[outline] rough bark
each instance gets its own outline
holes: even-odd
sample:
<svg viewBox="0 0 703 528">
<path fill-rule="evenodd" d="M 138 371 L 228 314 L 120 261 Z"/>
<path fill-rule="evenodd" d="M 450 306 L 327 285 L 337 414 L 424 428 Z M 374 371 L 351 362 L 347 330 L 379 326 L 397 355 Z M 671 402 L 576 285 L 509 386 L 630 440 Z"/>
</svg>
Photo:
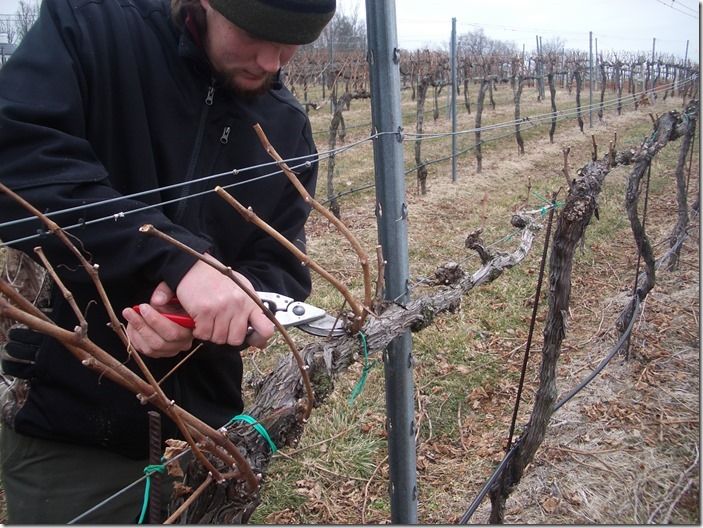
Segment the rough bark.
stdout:
<svg viewBox="0 0 703 528">
<path fill-rule="evenodd" d="M 577 67 L 574 71 L 574 78 L 576 82 L 576 99 L 577 119 L 578 125 L 581 132 L 583 132 L 584 122 L 582 118 L 581 105 L 581 99 L 582 79 L 580 67 Z"/>
<path fill-rule="evenodd" d="M 688 213 L 687 192 L 687 180 L 685 174 L 686 156 L 694 147 L 693 140 L 697 122 L 695 117 L 690 117 L 686 125 L 687 129 L 683 137 L 680 149 L 675 173 L 677 193 L 677 222 L 670 236 L 670 247 L 674 250 L 667 265 L 668 271 L 675 271 L 678 267 L 680 255 L 689 219 Z"/>
<path fill-rule="evenodd" d="M 331 153 L 328 159 L 327 166 L 327 191 L 330 208 L 335 217 L 340 218 L 340 210 L 338 201 L 334 193 L 334 176 L 336 164 L 336 159 L 334 153 L 339 132 L 340 125 L 343 125 L 344 121 L 343 112 L 345 108 L 344 101 L 345 98 L 351 98 L 351 94 L 347 93 L 343 94 L 341 98 L 337 99 L 335 90 L 332 95 L 332 99 L 333 113 L 329 128 L 329 134 L 328 147 Z M 343 140 L 343 136 L 339 138 Z"/>
<path fill-rule="evenodd" d="M 437 314 L 458 310 L 463 295 L 480 285 L 496 279 L 506 270 L 520 263 L 529 251 L 539 226 L 529 217 L 513 216 L 513 224 L 521 228 L 521 244 L 513 253 L 492 252 L 473 236 L 466 244 L 480 252 L 484 265 L 470 276 L 456 272 L 454 263 L 451 275 L 444 274 L 445 267 L 438 269 L 436 283 L 441 284 L 434 293 L 417 299 L 404 306 L 392 304 L 378 317 L 369 320 L 363 329 L 370 354 L 384 350 L 391 340 L 407 330 L 418 331 L 429 325 Z M 296 445 L 303 431 L 302 410 L 298 400 L 302 395 L 300 374 L 294 362 L 286 356 L 263 380 L 256 384 L 256 394 L 253 404 L 244 411 L 264 425 L 276 446 Z M 231 480 L 221 484 L 209 484 L 205 491 L 188 509 L 181 519 L 182 523 L 235 523 L 246 522 L 259 503 L 259 490 L 253 493 L 247 491 L 242 482 Z M 320 405 L 334 389 L 335 377 L 358 359 L 360 348 L 359 336 L 348 336 L 311 343 L 301 350 L 315 391 L 316 404 Z M 227 431 L 227 436 L 240 447 L 255 472 L 264 474 L 271 458 L 271 452 L 266 442 L 247 425 L 236 425 Z M 199 464 L 189 462 L 185 472 L 184 485 L 191 489 L 197 488 L 208 476 Z M 185 500 L 184 496 L 172 499 L 170 507 L 174 510 Z M 448 276 L 460 278 L 458 282 L 448 285 Z"/>
<path fill-rule="evenodd" d="M 481 80 L 481 82 L 477 99 L 476 108 L 475 128 L 477 129 L 475 133 L 475 144 L 477 167 L 476 172 L 480 173 L 482 169 L 481 135 L 481 122 L 484 102 L 486 91 L 487 91 L 491 81 L 485 78 Z"/>
<path fill-rule="evenodd" d="M 550 143 L 554 143 L 554 135 L 556 127 L 557 119 L 556 95 L 556 91 L 553 68 L 550 66 L 550 71 L 548 75 L 548 83 L 550 94 L 550 101 L 552 114 L 550 127 L 549 131 L 549 135 Z"/>
<path fill-rule="evenodd" d="M 364 91 L 357 93 L 345 92 L 341 97 L 337 99 L 335 90 L 332 94 L 333 113 L 329 128 L 329 132 L 328 147 L 331 153 L 328 159 L 327 168 L 327 198 L 330 205 L 330 211 L 338 218 L 340 218 L 341 212 L 337 197 L 334 192 L 334 178 L 336 163 L 334 151 L 336 147 L 337 137 L 344 143 L 346 132 L 345 124 L 343 113 L 349 107 L 351 99 L 368 98 L 369 94 Z"/>
<path fill-rule="evenodd" d="M 663 114 L 655 123 L 653 133 L 646 139 L 635 155 L 633 162 L 633 168 L 628 179 L 625 204 L 633 235 L 640 255 L 644 264 L 644 270 L 637 279 L 636 288 L 636 294 L 641 302 L 655 285 L 655 260 L 651 243 L 645 231 L 644 219 L 640 219 L 638 208 L 641 182 L 655 155 L 670 142 L 686 134 L 691 119 L 696 119 L 698 111 L 698 101 L 692 99 L 687 106 L 683 114 L 674 111 Z M 633 296 L 631 300 L 618 318 L 617 327 L 622 335 L 632 318 L 638 316 L 635 312 L 636 305 L 641 307 Z"/>
<path fill-rule="evenodd" d="M 545 325 L 539 388 L 536 395 L 532 414 L 523 436 L 518 440 L 520 446 L 490 492 L 492 507 L 489 523 L 502 523 L 504 518 L 505 501 L 522 477 L 525 468 L 532 460 L 536 451 L 544 439 L 557 395 L 556 380 L 556 368 L 566 330 L 565 318 L 569 307 L 571 287 L 571 278 L 574 252 L 596 208 L 597 200 L 604 179 L 610 170 L 609 154 L 601 160 L 589 163 L 581 171 L 581 176 L 572 184 L 566 204 L 557 221 L 549 263 L 549 309 Z"/>
<path fill-rule="evenodd" d="M 653 133 L 638 150 L 632 149 L 618 153 L 613 161 L 610 152 L 600 160 L 591 162 L 578 171 L 580 176 L 571 185 L 566 204 L 557 221 L 549 264 L 549 306 L 545 324 L 539 387 L 536 394 L 532 414 L 523 434 L 515 443 L 515 453 L 507 463 L 490 491 L 492 507 L 489 523 L 503 523 L 506 499 L 521 479 L 526 467 L 533 459 L 546 434 L 547 426 L 553 413 L 557 395 L 556 376 L 557 364 L 566 330 L 566 316 L 569 312 L 573 259 L 576 248 L 597 208 L 597 199 L 604 180 L 612 167 L 619 165 L 634 165 L 627 192 L 628 214 L 641 252 L 652 251 L 637 215 L 637 192 L 644 172 L 651 162 L 652 157 L 670 141 L 684 134 L 688 121 L 697 114 L 697 104 L 688 106 L 683 118 L 678 112 L 670 112 L 661 116 L 655 125 Z M 649 269 L 640 276 L 640 287 L 637 294 L 641 302 L 651 288 Z M 618 328 L 626 328 L 638 303 L 633 296 L 632 304 L 623 313 L 617 323 Z M 653 285 L 654 260 L 651 256 L 651 284 Z M 650 268 L 650 257 L 645 255 L 646 267 Z"/>
<path fill-rule="evenodd" d="M 418 84 L 417 88 L 416 127 L 417 134 L 422 134 L 423 130 L 424 116 L 424 110 L 427 92 L 430 82 L 429 77 L 423 77 Z M 418 137 L 415 141 L 414 150 L 417 169 L 417 179 L 418 191 L 420 195 L 426 195 L 426 183 L 428 172 L 426 164 L 422 160 L 421 150 L 422 138 Z"/>
<path fill-rule="evenodd" d="M 520 102 L 523 89 L 524 78 L 522 75 L 518 75 L 512 78 L 513 83 L 514 107 L 515 131 L 515 136 L 518 147 L 518 154 L 524 154 L 524 141 L 521 135 L 520 126 Z"/>
</svg>

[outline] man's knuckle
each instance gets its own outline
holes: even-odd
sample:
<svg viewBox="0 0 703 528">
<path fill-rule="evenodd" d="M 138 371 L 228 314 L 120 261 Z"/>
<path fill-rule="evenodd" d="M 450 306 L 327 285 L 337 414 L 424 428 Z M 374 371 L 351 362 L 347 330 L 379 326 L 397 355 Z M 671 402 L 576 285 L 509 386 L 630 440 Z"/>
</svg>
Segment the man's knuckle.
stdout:
<svg viewBox="0 0 703 528">
<path fill-rule="evenodd" d="M 180 329 L 176 328 L 168 327 L 162 334 L 162 338 L 167 342 L 174 342 L 179 340 L 181 336 L 180 335 Z"/>
</svg>

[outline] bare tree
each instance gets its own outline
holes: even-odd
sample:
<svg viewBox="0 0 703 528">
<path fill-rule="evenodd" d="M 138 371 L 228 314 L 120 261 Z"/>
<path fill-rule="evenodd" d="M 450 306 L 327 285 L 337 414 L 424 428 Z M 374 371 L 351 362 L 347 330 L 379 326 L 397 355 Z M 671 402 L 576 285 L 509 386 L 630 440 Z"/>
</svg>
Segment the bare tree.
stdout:
<svg viewBox="0 0 703 528">
<path fill-rule="evenodd" d="M 20 0 L 15 14 L 3 15 L 0 19 L 0 35 L 4 35 L 4 41 L 9 44 L 16 44 L 21 41 L 39 16 L 39 0 Z"/>
<path fill-rule="evenodd" d="M 4 34 L 4 41 L 8 44 L 14 44 L 16 37 L 16 30 L 15 17 L 12 15 L 7 15 L 0 18 L 0 42 L 4 42 L 2 37 Z"/>
<path fill-rule="evenodd" d="M 555 37 L 545 41 L 541 46 L 542 54 L 546 56 L 547 55 L 552 54 L 556 57 L 565 51 L 566 44 L 565 40 L 560 37 Z"/>
<path fill-rule="evenodd" d="M 366 28 L 365 21 L 359 17 L 357 6 L 349 13 L 345 13 L 342 9 L 338 9 L 330 23 L 325 28 L 317 41 L 316 41 L 309 46 L 318 49 L 327 49 L 331 47 L 336 51 L 344 51 L 363 50 L 366 46 Z"/>
</svg>

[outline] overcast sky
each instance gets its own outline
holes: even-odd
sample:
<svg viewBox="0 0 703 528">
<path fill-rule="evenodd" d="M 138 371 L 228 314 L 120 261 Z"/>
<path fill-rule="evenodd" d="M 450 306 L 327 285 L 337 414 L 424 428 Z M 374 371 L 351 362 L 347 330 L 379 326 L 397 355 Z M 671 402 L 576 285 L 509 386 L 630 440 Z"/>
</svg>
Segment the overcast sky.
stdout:
<svg viewBox="0 0 703 528">
<path fill-rule="evenodd" d="M 566 42 L 567 48 L 588 49 L 589 30 L 597 40 L 598 51 L 645 51 L 651 54 L 653 38 L 656 38 L 656 51 L 683 57 L 689 39 L 689 58 L 698 59 L 700 32 L 699 3 L 695 0 L 395 0 L 399 46 L 405 48 L 416 48 L 425 45 L 440 45 L 449 41 L 452 17 L 457 18 L 457 33 L 461 34 L 481 28 L 491 38 L 515 42 L 519 50 L 525 44 L 527 51 L 535 48 L 535 35 L 540 35 L 543 42 L 559 37 Z M 356 7 L 361 18 L 365 18 L 365 0 L 337 0 L 341 9 L 348 13 Z M 15 13 L 19 0 L 0 0 L 0 13 Z"/>
<path fill-rule="evenodd" d="M 449 42 L 452 16 L 457 19 L 457 34 L 464 33 L 482 28 L 487 36 L 496 39 L 515 42 L 519 50 L 524 44 L 527 50 L 535 49 L 535 35 L 541 35 L 543 43 L 558 36 L 565 41 L 567 48 L 589 49 L 589 30 L 598 41 L 598 50 L 626 50 L 651 52 L 653 41 L 656 37 L 656 51 L 683 56 L 689 39 L 689 57 L 698 58 L 700 32 L 699 3 L 694 0 L 648 0 L 396 0 L 396 13 L 399 45 L 404 48 L 415 48 L 427 43 Z M 357 6 L 360 16 L 365 15 L 365 2 L 361 0 L 338 0 L 338 4 L 347 12 Z"/>
</svg>

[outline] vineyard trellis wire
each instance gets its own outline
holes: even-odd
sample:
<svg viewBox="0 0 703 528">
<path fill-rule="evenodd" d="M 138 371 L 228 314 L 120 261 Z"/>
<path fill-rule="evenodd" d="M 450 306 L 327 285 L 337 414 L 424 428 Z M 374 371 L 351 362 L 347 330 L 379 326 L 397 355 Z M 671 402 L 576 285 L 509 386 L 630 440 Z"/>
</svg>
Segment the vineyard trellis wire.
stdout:
<svg viewBox="0 0 703 528">
<path fill-rule="evenodd" d="M 395 134 L 395 132 L 380 132 L 383 134 Z M 115 219 L 111 217 L 106 217 L 105 220 L 110 219 Z"/>
<path fill-rule="evenodd" d="M 276 162 L 262 164 L 210 175 L 180 183 L 131 194 L 94 202 L 76 207 L 54 211 L 46 214 L 47 219 L 63 214 L 81 212 L 97 207 L 118 203 L 124 200 L 141 197 L 166 190 L 187 186 L 193 183 L 197 183 L 232 175 L 276 164 Z M 128 215 L 169 204 L 175 203 L 214 192 L 213 190 L 189 193 L 184 196 L 147 205 L 132 210 L 122 211 L 91 220 L 70 225 L 62 228 L 69 231 L 83 226 L 110 221 L 117 221 Z M 326 151 L 318 154 L 303 157 L 312 159 L 291 167 L 292 169 L 307 168 L 310 163 L 317 163 L 336 153 L 341 153 L 351 149 L 360 144 L 370 141 L 384 134 L 396 134 L 396 132 L 378 132 L 362 140 L 336 148 L 333 152 Z M 243 181 L 221 186 L 226 189 L 245 185 L 263 179 L 283 174 L 283 170 L 280 169 Z M 1 242 L 1 247 L 39 238 L 45 235 L 45 233 L 38 233 L 33 235 Z M 0 227 L 9 227 L 36 220 L 34 216 L 28 215 L 21 218 L 0 224 Z M 282 161 L 287 162 L 298 161 L 302 158 L 291 158 Z"/>
<path fill-rule="evenodd" d="M 134 198 L 139 198 L 152 194 L 188 186 L 194 183 L 200 183 L 230 175 L 235 176 L 254 170 L 275 165 L 274 161 L 192 179 L 188 181 L 82 205 L 73 208 L 49 212 L 46 216 L 50 218 L 63 214 L 88 210 L 92 208 L 107 205 Z M 510 121 L 459 131 L 428 134 L 415 134 L 411 132 L 403 132 L 404 139 L 442 139 L 457 135 L 510 128 L 519 122 L 536 127 L 551 119 L 554 113 L 546 113 L 526 117 L 518 121 Z M 346 145 L 322 151 L 315 155 L 286 159 L 286 163 L 305 161 L 291 166 L 293 170 L 306 167 L 312 162 L 317 163 L 371 141 L 384 134 L 397 134 L 397 132 L 377 132 Z M 96 223 L 119 220 L 123 216 L 204 195 L 214 191 L 208 190 L 195 193 L 189 193 L 180 197 L 147 205 L 133 210 L 122 211 L 106 216 L 64 227 L 65 231 Z M 265 178 L 281 175 L 282 170 L 276 170 L 266 174 L 242 181 L 224 185 L 226 189 L 243 185 Z M 460 156 L 474 149 L 475 144 L 453 154 L 424 162 L 421 166 L 426 166 L 448 160 L 456 156 Z M 8 227 L 35 220 L 31 215 L 0 224 L 0 227 Z M 2 242 L 4 246 L 42 237 L 41 233 L 26 237 Z M 555 113 L 559 119 L 564 120 L 576 115 L 576 109 L 569 109 Z M 337 198 L 371 188 L 372 183 L 355 190 L 349 190 L 333 195 Z M 482 140 L 484 143 L 514 136 L 513 132 Z M 414 172 L 419 166 L 415 166 L 405 170 L 406 175 Z M 696 79 L 688 79 L 679 84 L 693 83 Z M 605 107 L 611 107 L 616 103 L 611 99 Z M 660 86 L 659 91 L 668 89 L 668 87 Z M 329 198 L 322 203 L 330 203 Z"/>
<path fill-rule="evenodd" d="M 544 438 L 548 422 L 555 411 L 556 385 L 556 365 L 566 330 L 565 315 L 568 311 L 570 301 L 572 261 L 575 248 L 596 209 L 596 198 L 608 173 L 616 165 L 632 165 L 626 197 L 627 211 L 638 252 L 646 262 L 646 272 L 640 275 L 638 266 L 635 280 L 636 288 L 616 323 L 622 338 L 637 316 L 640 305 L 654 286 L 655 280 L 652 250 L 644 227 L 646 208 L 640 220 L 637 208 L 639 193 L 634 189 L 639 188 L 643 173 L 651 168 L 652 160 L 669 142 L 684 136 L 691 136 L 698 120 L 699 110 L 698 102 L 693 100 L 682 113 L 668 112 L 657 119 L 649 137 L 637 148 L 615 154 L 610 152 L 600 160 L 594 160 L 579 171 L 581 176 L 573 182 L 565 208 L 559 218 L 550 263 L 550 283 L 549 312 L 545 323 L 543 359 L 540 371 L 540 381 L 531 417 L 523 434 L 524 442 L 502 472 L 500 480 L 491 490 L 492 509 L 490 519 L 492 523 L 503 521 L 505 502 Z M 572 397 L 571 393 L 556 404 L 560 407 Z M 586 386 L 588 380 L 577 387 L 576 393 Z M 689 148 L 688 142 L 682 142 L 682 151 Z"/>
<path fill-rule="evenodd" d="M 518 441 L 511 449 L 505 460 L 501 464 L 498 469 L 504 468 L 512 459 L 517 449 L 522 445 L 522 441 Z M 371 339 L 370 340 L 370 348 L 373 350 L 377 350 L 383 347 L 382 343 L 374 342 L 379 337 L 373 332 L 367 332 Z M 571 398 L 573 391 L 554 405 L 554 411 L 558 410 L 567 401 Z M 587 376 L 587 381 L 593 378 L 594 374 L 601 370 L 607 363 L 607 361 L 603 361 L 594 371 L 591 375 Z M 402 310 L 403 313 L 410 312 L 417 317 L 416 309 L 406 305 L 405 310 Z M 630 331 L 631 333 L 633 323 L 635 319 L 633 316 L 630 321 L 626 330 L 628 336 Z M 626 335 L 621 336 L 615 348 L 619 348 L 619 345 L 625 340 Z M 274 439 L 278 438 L 275 431 L 275 427 L 272 427 L 273 435 L 272 435 Z M 582 382 L 577 388 L 579 390 L 585 386 L 587 382 L 586 383 Z M 611 351 L 606 358 L 614 356 L 615 352 Z M 610 162 L 607 158 L 606 154 L 606 160 L 601 163 L 605 163 L 609 166 Z M 636 296 L 636 305 L 639 305 L 640 300 L 638 296 Z M 425 309 L 420 311 L 420 314 L 424 312 L 426 318 L 427 310 Z M 426 325 L 429 321 L 424 321 L 421 326 Z M 349 361 L 354 361 L 351 357 L 346 360 Z M 493 478 L 489 483 L 494 482 Z M 388 337 L 384 336 L 384 341 Z M 633 156 L 631 152 L 629 156 Z M 285 374 L 282 378 L 285 379 Z M 316 363 L 312 362 L 311 365 Z M 434 313 L 440 312 L 438 311 Z"/>
<path fill-rule="evenodd" d="M 368 140 L 363 140 L 359 142 L 354 143 L 356 144 L 346 146 L 339 149 L 335 149 L 334 153 L 338 153 L 348 149 L 352 148 L 357 145 L 362 143 L 363 142 L 369 140 L 367 139 Z M 236 172 L 242 172 L 248 169 L 246 168 L 238 171 Z M 326 155 L 329 153 L 321 153 L 321 155 Z M 372 138 L 369 139 L 373 139 L 373 136 Z"/>
<path fill-rule="evenodd" d="M 410 132 L 402 133 L 406 139 L 420 138 L 431 139 L 445 139 L 455 134 L 459 135 L 482 131 L 488 131 L 496 129 L 511 128 L 518 122 L 510 121 L 457 132 L 445 132 L 423 135 L 414 134 Z M 477 145 L 473 144 L 452 154 L 425 161 L 418 165 L 413 166 L 405 170 L 406 177 L 420 168 L 450 160 L 455 157 L 459 157 L 475 149 Z M 348 189 L 327 197 L 323 203 L 327 204 L 342 197 L 374 188 L 370 182 L 355 189 Z M 519 122 L 534 128 L 548 121 L 554 113 L 548 113 L 525 118 Z M 493 137 L 480 139 L 483 144 L 514 136 L 514 131 Z M 559 121 L 569 119 L 576 115 L 576 109 L 557 112 Z M 605 105 L 609 108 L 616 105 L 618 101 L 612 100 Z M 693 83 L 695 79 L 681 81 L 682 85 Z M 665 91 L 668 87 L 659 87 Z"/>
</svg>

